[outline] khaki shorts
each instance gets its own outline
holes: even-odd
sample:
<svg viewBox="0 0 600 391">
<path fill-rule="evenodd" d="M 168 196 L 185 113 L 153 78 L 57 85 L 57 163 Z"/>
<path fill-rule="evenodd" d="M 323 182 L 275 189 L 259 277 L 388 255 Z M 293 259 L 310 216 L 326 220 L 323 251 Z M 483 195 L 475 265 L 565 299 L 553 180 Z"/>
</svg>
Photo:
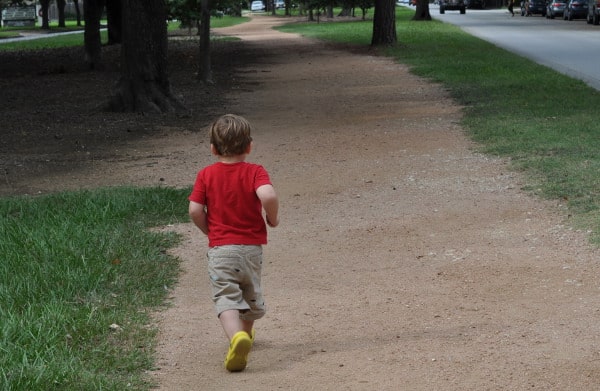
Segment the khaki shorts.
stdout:
<svg viewBox="0 0 600 391">
<path fill-rule="evenodd" d="M 228 245 L 209 248 L 208 255 L 208 271 L 211 284 L 212 298 L 218 315 L 227 310 L 239 310 L 241 320 L 255 320 L 263 317 L 266 311 L 261 288 L 262 256 L 262 247 L 247 245 Z"/>
</svg>

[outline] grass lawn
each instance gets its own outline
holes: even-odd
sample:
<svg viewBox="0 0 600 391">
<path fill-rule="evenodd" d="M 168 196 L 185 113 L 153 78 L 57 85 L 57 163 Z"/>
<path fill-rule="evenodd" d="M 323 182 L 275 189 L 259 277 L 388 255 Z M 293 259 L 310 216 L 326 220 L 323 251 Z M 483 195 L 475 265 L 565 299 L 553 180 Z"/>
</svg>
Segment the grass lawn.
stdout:
<svg viewBox="0 0 600 391">
<path fill-rule="evenodd" d="M 144 371 L 152 368 L 155 332 L 150 323 L 150 313 L 162 305 L 168 288 L 175 282 L 179 271 L 177 261 L 166 254 L 166 250 L 178 243 L 175 235 L 148 231 L 150 227 L 187 221 L 187 190 L 160 188 L 114 188 L 31 197 L 0 198 L 0 230 L 3 234 L 0 244 L 0 352 L 0 389 L 13 391 L 60 390 L 146 390 L 152 387 Z M 583 84 L 470 36 L 453 26 L 435 22 L 410 22 L 414 10 L 402 8 L 397 9 L 399 46 L 385 50 L 385 54 L 411 66 L 412 72 L 443 84 L 464 108 L 463 126 L 484 152 L 510 158 L 514 169 L 524 172 L 528 179 L 527 189 L 538 196 L 567 202 L 576 225 L 594 232 L 592 239 L 600 244 L 600 125 L 595 117 L 600 103 L 600 94 Z M 369 45 L 372 27 L 371 21 L 347 23 L 305 23 L 280 28 L 320 38 L 359 45 Z M 553 102 L 561 102 L 560 116 Z M 551 85 L 545 82 L 549 77 L 556 82 Z"/>
<path fill-rule="evenodd" d="M 150 389 L 150 384 L 144 372 L 153 367 L 155 329 L 150 324 L 151 311 L 161 306 L 168 289 L 173 285 L 179 272 L 177 260 L 167 255 L 166 250 L 176 244 L 178 239 L 175 235 L 148 231 L 150 227 L 187 221 L 187 191 L 162 188 L 118 188 L 57 194 L 40 197 L 0 198 L 0 230 L 3 234 L 0 243 L 0 317 L 1 321 L 0 348 L 0 390 L 22 391 L 49 390 L 103 390 Z"/>
<path fill-rule="evenodd" d="M 0 51 L 6 51 L 46 49 L 62 47 L 83 46 L 84 40 L 82 27 L 77 27 L 74 22 L 67 25 L 67 27 L 59 29 L 55 26 L 51 25 L 50 32 L 73 32 L 72 34 L 62 35 L 47 34 L 49 36 L 30 40 L 2 43 L 0 39 Z M 211 17 L 211 28 L 225 27 L 246 22 L 248 17 L 234 17 L 225 15 L 221 18 Z M 9 38 L 19 37 L 19 31 L 31 31 L 40 30 L 39 27 L 30 27 L 25 30 L 22 28 L 6 28 L 0 29 L 0 37 Z M 169 31 L 180 29 L 180 22 L 170 22 L 168 26 Z M 101 31 L 101 39 L 103 43 L 108 43 L 108 36 L 106 30 Z"/>
</svg>

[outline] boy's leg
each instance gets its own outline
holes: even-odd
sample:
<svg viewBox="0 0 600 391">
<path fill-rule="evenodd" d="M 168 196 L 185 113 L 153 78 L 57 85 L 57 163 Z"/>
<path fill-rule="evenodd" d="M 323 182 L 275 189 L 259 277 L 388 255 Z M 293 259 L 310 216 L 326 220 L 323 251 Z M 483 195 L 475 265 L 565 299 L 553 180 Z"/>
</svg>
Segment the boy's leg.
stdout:
<svg viewBox="0 0 600 391">
<path fill-rule="evenodd" d="M 246 367 L 248 360 L 248 355 L 253 343 L 250 332 L 246 332 L 243 328 L 248 322 L 240 319 L 238 310 L 226 310 L 220 314 L 219 318 L 226 334 L 230 341 L 230 346 L 224 363 L 226 370 L 234 372 L 241 371 Z"/>
<path fill-rule="evenodd" d="M 246 333 L 252 337 L 252 332 L 254 324 L 254 321 L 246 320 L 242 320 L 242 328 Z"/>
<path fill-rule="evenodd" d="M 240 319 L 240 312 L 237 310 L 227 310 L 220 313 L 219 319 L 226 334 L 230 341 L 236 333 L 240 331 L 245 331 L 248 335 L 252 336 L 252 329 L 254 324 L 254 320 L 244 320 Z"/>
</svg>

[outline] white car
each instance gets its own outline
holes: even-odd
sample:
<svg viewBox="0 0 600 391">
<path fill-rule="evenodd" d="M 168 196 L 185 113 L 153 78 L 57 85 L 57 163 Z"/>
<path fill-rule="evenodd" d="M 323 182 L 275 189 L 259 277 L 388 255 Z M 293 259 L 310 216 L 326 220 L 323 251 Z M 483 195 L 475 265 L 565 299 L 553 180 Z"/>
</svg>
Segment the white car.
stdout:
<svg viewBox="0 0 600 391">
<path fill-rule="evenodd" d="M 257 1 L 253 1 L 251 4 L 251 11 L 255 12 L 264 10 L 265 8 L 265 7 L 262 1 L 258 0 Z"/>
</svg>

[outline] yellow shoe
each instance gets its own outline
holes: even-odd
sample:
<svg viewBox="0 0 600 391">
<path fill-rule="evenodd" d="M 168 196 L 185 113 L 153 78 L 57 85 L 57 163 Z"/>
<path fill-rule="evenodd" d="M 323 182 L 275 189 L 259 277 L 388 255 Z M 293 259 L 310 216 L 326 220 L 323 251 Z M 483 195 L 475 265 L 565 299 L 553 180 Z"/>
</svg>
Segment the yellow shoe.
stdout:
<svg viewBox="0 0 600 391">
<path fill-rule="evenodd" d="M 252 341 L 249 335 L 243 331 L 238 332 L 232 337 L 228 353 L 225 360 L 224 365 L 227 370 L 231 372 L 235 372 L 244 370 L 247 364 L 248 359 L 248 355 L 252 346 Z"/>
<path fill-rule="evenodd" d="M 250 337 L 252 344 L 255 342 L 255 336 L 256 332 L 254 328 L 252 328 Z"/>
</svg>

